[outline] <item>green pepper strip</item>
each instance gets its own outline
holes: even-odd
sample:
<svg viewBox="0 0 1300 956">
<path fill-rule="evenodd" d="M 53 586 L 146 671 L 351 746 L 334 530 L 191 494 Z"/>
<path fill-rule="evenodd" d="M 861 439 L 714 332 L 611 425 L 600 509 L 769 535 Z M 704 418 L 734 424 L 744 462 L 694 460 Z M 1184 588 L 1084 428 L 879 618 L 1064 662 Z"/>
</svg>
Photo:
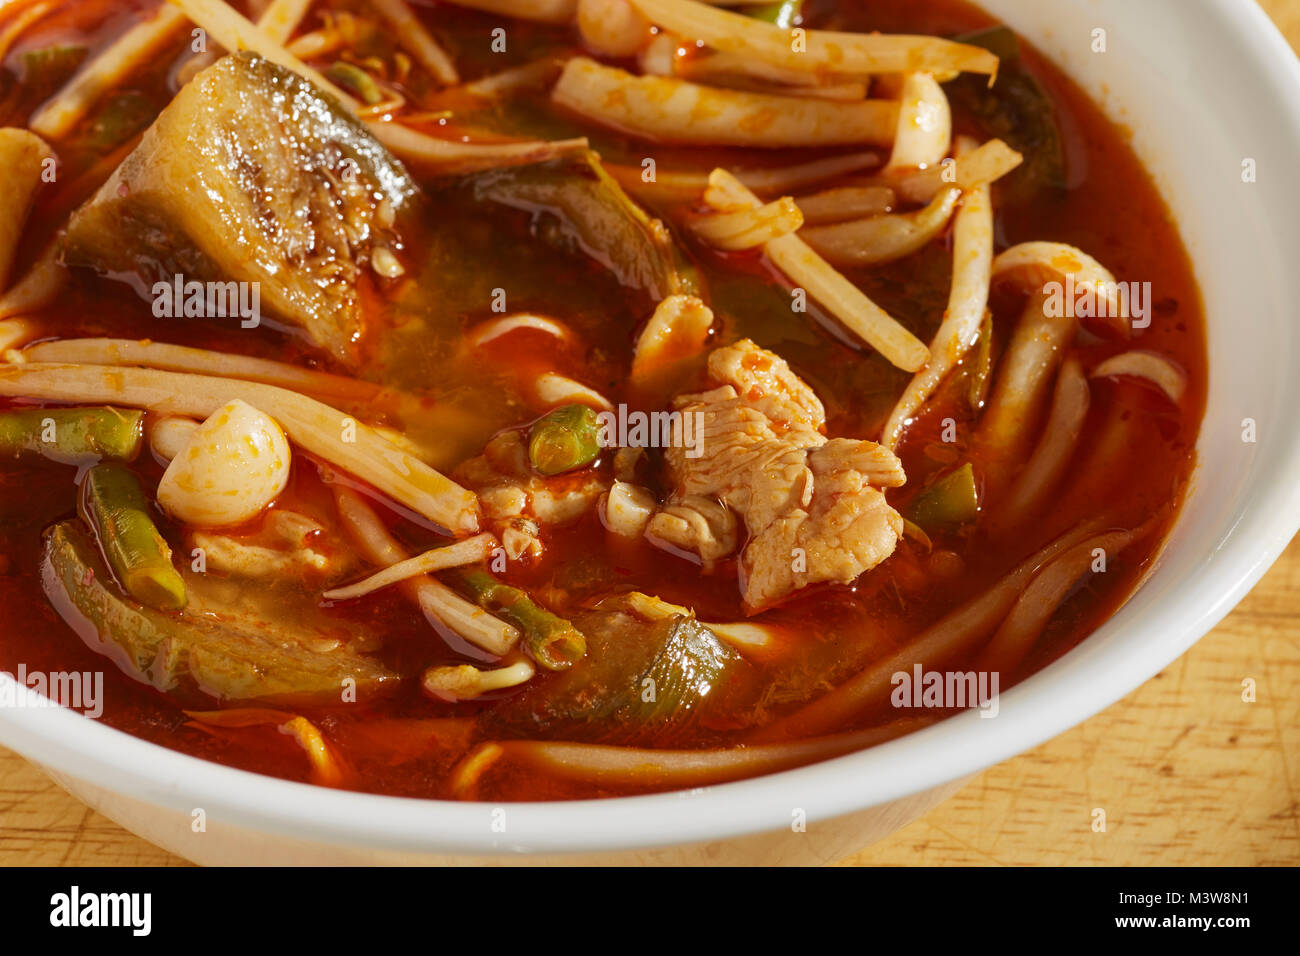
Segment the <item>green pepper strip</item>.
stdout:
<svg viewBox="0 0 1300 956">
<path fill-rule="evenodd" d="M 148 513 L 148 503 L 139 481 L 131 471 L 123 465 L 109 463 L 92 466 L 83 478 L 81 503 L 84 517 L 94 529 L 108 564 L 125 591 L 142 604 L 161 610 L 173 611 L 182 609 L 187 604 L 187 590 L 183 579 L 172 563 L 171 550 Z"/>
<path fill-rule="evenodd" d="M 945 475 L 918 494 L 908 510 L 908 518 L 927 530 L 942 529 L 953 529 L 974 519 L 979 510 L 979 499 L 975 476 L 971 463 L 967 462 L 955 470 Z"/>
<path fill-rule="evenodd" d="M 530 432 L 528 450 L 531 466 L 542 475 L 551 476 L 576 469 L 590 463 L 600 454 L 601 448 L 599 441 L 600 425 L 596 412 L 584 405 L 571 404 L 555 409 L 534 423 Z"/>
<path fill-rule="evenodd" d="M 0 412 L 0 455 L 15 457 L 25 454 L 37 454 L 54 461 L 67 464 L 80 464 L 94 458 L 125 461 L 134 460 L 140 449 L 144 413 L 138 410 L 107 407 L 25 409 Z"/>
<path fill-rule="evenodd" d="M 487 610 L 499 614 L 520 629 L 526 647 L 539 665 L 553 671 L 565 670 L 584 657 L 586 652 L 586 638 L 572 624 L 537 604 L 523 591 L 500 582 L 485 572 L 478 570 L 457 572 L 457 577 L 469 591 L 475 602 Z"/>
</svg>

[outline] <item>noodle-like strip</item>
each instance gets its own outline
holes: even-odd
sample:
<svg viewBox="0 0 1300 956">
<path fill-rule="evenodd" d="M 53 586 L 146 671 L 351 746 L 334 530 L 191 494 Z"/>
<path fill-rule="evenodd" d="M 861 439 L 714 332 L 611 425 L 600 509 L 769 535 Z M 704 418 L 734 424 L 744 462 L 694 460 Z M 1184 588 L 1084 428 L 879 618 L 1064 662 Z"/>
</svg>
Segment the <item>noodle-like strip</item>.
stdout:
<svg viewBox="0 0 1300 956">
<path fill-rule="evenodd" d="M 147 62 L 180 31 L 186 22 L 186 14 L 164 3 L 152 17 L 137 24 L 116 40 L 79 71 L 72 81 L 42 106 L 29 122 L 30 129 L 48 140 L 61 140 L 79 123 L 106 92 L 117 86 L 128 76 Z"/>
<path fill-rule="evenodd" d="M 905 370 L 914 371 L 926 362 L 928 355 L 925 345 L 819 256 L 798 235 L 790 234 L 768 242 L 764 248 L 769 258 L 792 282 L 803 288 L 850 329 L 895 365 Z M 715 208 L 726 210 L 760 207 L 761 201 L 731 174 L 722 169 L 716 169 L 711 175 L 705 200 Z"/>
<path fill-rule="evenodd" d="M 755 148 L 807 147 L 860 144 L 887 145 L 892 141 L 898 113 L 897 103 L 884 100 L 849 102 L 803 98 L 710 87 L 668 77 L 640 76 L 582 57 L 569 60 L 552 92 L 553 102 L 589 120 L 634 136 L 665 143 L 705 146 L 745 146 Z"/>
<path fill-rule="evenodd" d="M 896 448 L 908 423 L 923 406 L 941 382 L 976 341 L 988 302 L 994 243 L 992 206 L 989 188 L 987 184 L 965 193 L 962 207 L 956 215 L 953 233 L 953 281 L 944 318 L 930 345 L 930 360 L 911 380 L 893 409 L 883 431 L 881 443 L 892 450 Z M 959 154 L 975 147 L 972 141 L 963 137 L 958 144 Z"/>
<path fill-rule="evenodd" d="M 435 622 L 469 643 L 497 657 L 507 654 L 518 641 L 519 631 L 512 625 L 500 620 L 432 577 L 427 575 L 400 583 L 401 591 L 431 622 Z M 366 560 L 377 566 L 393 565 L 409 557 L 362 496 L 337 483 L 334 487 L 336 502 L 344 528 Z"/>
</svg>

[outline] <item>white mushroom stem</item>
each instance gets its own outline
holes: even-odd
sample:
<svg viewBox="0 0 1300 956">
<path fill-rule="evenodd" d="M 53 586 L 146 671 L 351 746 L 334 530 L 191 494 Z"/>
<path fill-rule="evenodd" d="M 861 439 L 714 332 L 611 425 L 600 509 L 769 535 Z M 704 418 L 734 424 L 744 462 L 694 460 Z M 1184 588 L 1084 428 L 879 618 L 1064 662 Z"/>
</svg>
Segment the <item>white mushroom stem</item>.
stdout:
<svg viewBox="0 0 1300 956">
<path fill-rule="evenodd" d="M 1065 363 L 1057 379 L 1052 406 L 1040 440 L 1024 469 L 994 512 L 993 533 L 999 535 L 1012 532 L 1042 509 L 1053 491 L 1060 482 L 1075 451 L 1090 405 L 1090 388 L 1078 361 L 1072 358 Z"/>
<path fill-rule="evenodd" d="M 335 601 L 350 600 L 425 574 L 485 561 L 499 544 L 493 535 L 485 533 L 444 547 L 428 550 L 414 557 L 399 561 L 353 584 L 325 591 L 321 597 Z"/>
<path fill-rule="evenodd" d="M 851 267 L 887 263 L 912 255 L 938 236 L 947 225 L 962 194 L 958 187 L 950 186 L 938 192 L 928 205 L 914 212 L 879 215 L 837 223 L 803 228 L 799 236 L 829 262 L 837 267 Z"/>
<path fill-rule="evenodd" d="M 427 693 L 444 700 L 455 701 L 475 699 L 489 692 L 515 687 L 527 682 L 535 675 L 535 666 L 525 659 L 504 667 L 485 670 L 469 665 L 431 667 L 425 671 L 422 680 L 422 686 Z"/>
<path fill-rule="evenodd" d="M 891 412 L 882 434 L 881 443 L 892 450 L 897 448 L 906 427 L 977 339 L 988 301 L 994 242 L 992 205 L 989 186 L 985 184 L 964 193 L 963 203 L 955 218 L 953 234 L 953 279 L 944 318 L 929 347 L 929 361 L 914 376 Z M 959 157 L 973 150 L 976 143 L 967 137 L 960 137 L 956 146 Z"/>
<path fill-rule="evenodd" d="M 923 169 L 942 160 L 948 153 L 951 140 L 951 112 L 948 101 L 938 81 L 931 73 L 918 72 L 906 74 L 900 99 L 900 108 L 892 154 L 884 171 L 910 168 Z"/>
<path fill-rule="evenodd" d="M 1181 400 L 1187 385 L 1187 373 L 1170 358 L 1153 352 L 1137 350 L 1129 350 L 1113 356 L 1099 363 L 1089 374 L 1089 378 L 1112 377 L 1130 377 L 1143 380 L 1157 388 L 1176 404 Z"/>
<path fill-rule="evenodd" d="M 400 585 L 405 596 L 418 606 L 428 619 L 473 645 L 495 656 L 503 656 L 513 649 L 519 637 L 519 631 L 513 626 L 496 618 L 429 575 L 404 581 Z M 344 528 L 367 561 L 382 566 L 395 564 L 409 557 L 368 504 L 356 493 L 340 485 L 335 485 L 335 497 Z"/>
</svg>

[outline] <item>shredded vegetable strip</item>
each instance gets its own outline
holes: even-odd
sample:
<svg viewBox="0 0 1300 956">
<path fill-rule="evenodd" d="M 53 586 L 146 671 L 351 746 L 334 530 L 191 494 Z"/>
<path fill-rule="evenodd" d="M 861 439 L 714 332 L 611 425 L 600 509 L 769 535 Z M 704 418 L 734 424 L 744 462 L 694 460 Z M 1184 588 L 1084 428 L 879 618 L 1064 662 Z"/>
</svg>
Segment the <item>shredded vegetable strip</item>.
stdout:
<svg viewBox="0 0 1300 956">
<path fill-rule="evenodd" d="M 907 371 L 914 371 L 926 362 L 928 353 L 924 344 L 821 258 L 796 235 L 792 234 L 767 242 L 765 251 L 774 264 L 795 284 L 802 287 L 850 329 L 895 365 Z M 716 209 L 727 211 L 761 206 L 761 201 L 731 174 L 718 168 L 710 177 L 710 188 L 706 193 L 706 201 Z"/>
<path fill-rule="evenodd" d="M 1004 679 L 1009 679 L 1032 649 L 1033 645 L 1046 625 L 1072 591 L 1076 583 L 1095 569 L 1098 561 L 1108 562 L 1151 529 L 1149 524 L 1133 530 L 1111 532 L 1093 537 L 1067 550 L 1044 568 L 1024 590 L 988 645 L 983 650 L 975 665 L 977 670 L 999 672 Z"/>
<path fill-rule="evenodd" d="M 844 74 L 902 73 L 919 71 L 946 73 L 955 72 L 996 73 L 999 58 L 985 49 L 930 36 L 865 34 L 812 30 L 802 31 L 803 47 L 793 43 L 791 31 L 744 15 L 722 10 L 691 0 L 629 0 L 653 23 L 679 36 L 701 41 L 716 50 L 751 56 L 773 65 L 795 70 Z"/>
<path fill-rule="evenodd" d="M 748 188 L 759 194 L 783 193 L 803 188 L 834 177 L 875 167 L 881 163 L 876 153 L 856 153 L 816 160 L 793 166 L 746 170 L 731 170 L 732 174 Z M 646 167 L 631 167 L 604 161 L 603 166 L 627 190 L 673 194 L 684 200 L 698 198 L 709 186 L 709 173 L 704 171 L 691 172 L 655 169 L 652 174 Z"/>
<path fill-rule="evenodd" d="M 951 138 L 951 110 L 941 86 L 930 73 L 908 73 L 904 81 L 892 154 L 886 168 L 886 172 L 904 168 L 926 168 L 940 161 L 948 154 Z"/>
<path fill-rule="evenodd" d="M 314 0 L 273 0 L 260 15 L 257 20 L 257 27 L 272 41 L 282 44 L 289 44 L 290 39 Z M 217 60 L 217 52 L 211 49 L 204 53 L 197 54 L 184 64 L 178 73 L 178 81 L 183 85 L 204 68 Z"/>
<path fill-rule="evenodd" d="M 997 533 L 1005 534 L 1013 531 L 1044 507 L 1053 489 L 1059 484 L 1074 453 L 1090 404 L 1090 389 L 1078 361 L 1070 358 L 1063 366 L 1057 380 L 1051 409 L 1039 442 L 1024 469 L 1018 476 L 995 514 L 994 525 Z"/>
<path fill-rule="evenodd" d="M 713 750 L 661 750 L 570 742 L 513 740 L 481 744 L 464 759 L 453 775 L 457 795 L 466 795 L 493 764 L 504 760 L 535 768 L 559 777 L 614 786 L 650 786 L 667 789 L 707 785 L 784 770 L 860 750 L 915 731 L 932 721 L 923 718 L 898 720 L 881 727 L 785 743 L 766 744 Z"/>
<path fill-rule="evenodd" d="M 338 757 L 326 741 L 318 728 L 304 717 L 296 716 L 278 728 L 280 732 L 292 737 L 307 755 L 311 766 L 311 778 L 314 783 L 325 786 L 341 786 L 347 781 L 347 773 Z"/>
<path fill-rule="evenodd" d="M 469 665 L 455 665 L 432 667 L 425 671 L 422 678 L 422 688 L 432 696 L 451 702 L 475 699 L 493 691 L 516 687 L 529 681 L 536 674 L 536 668 L 529 660 L 522 659 L 510 665 L 493 669 L 482 669 Z"/>
<path fill-rule="evenodd" d="M 889 214 L 806 228 L 800 232 L 800 237 L 831 264 L 840 267 L 862 266 L 894 261 L 917 252 L 940 234 L 947 225 L 961 195 L 961 190 L 954 186 L 938 192 L 928 206 L 914 212 Z"/>
<path fill-rule="evenodd" d="M 322 596 L 328 600 L 340 601 L 354 599 L 424 574 L 480 562 L 486 560 L 498 545 L 494 535 L 484 533 L 445 547 L 428 550 L 414 557 L 399 561 L 354 584 L 325 591 Z"/>
<path fill-rule="evenodd" d="M 413 165 L 448 175 L 461 174 L 505 166 L 538 163 L 587 149 L 588 141 L 584 138 L 554 141 L 529 141 L 498 143 L 467 143 L 437 138 L 393 122 L 367 122 L 367 127 L 377 140 L 402 159 Z"/>
<path fill-rule="evenodd" d="M 443 84 L 450 85 L 460 82 L 457 72 L 449 56 L 423 26 L 403 0 L 371 0 L 370 4 L 388 23 L 399 41 L 415 58 L 421 65 Z"/>
<path fill-rule="evenodd" d="M 469 534 L 478 530 L 478 505 L 476 496 L 341 411 L 289 390 L 263 384 L 193 374 L 100 365 L 54 365 L 32 363 L 0 368 L 0 395 L 58 402 L 117 404 L 204 419 L 232 400 L 242 399 L 275 419 L 294 442 L 310 453 L 367 482 L 386 495 L 455 534 Z"/>
<path fill-rule="evenodd" d="M 809 99 L 710 87 L 675 78 L 635 75 L 584 57 L 569 60 L 552 92 L 553 102 L 587 119 L 630 135 L 665 143 L 707 146 L 746 146 L 756 148 L 806 147 L 860 144 L 888 145 L 893 139 L 899 105 L 887 100 L 840 101 Z"/>
<path fill-rule="evenodd" d="M 923 406 L 941 382 L 976 341 L 988 301 L 992 267 L 994 240 L 992 206 L 989 187 L 985 184 L 965 193 L 962 206 L 956 216 L 953 243 L 953 280 L 944 319 L 931 344 L 929 361 L 911 380 L 893 409 L 882 433 L 881 443 L 892 450 L 896 448 L 908 423 Z M 972 141 L 963 137 L 958 144 L 959 154 L 975 147 Z"/>
<path fill-rule="evenodd" d="M 251 51 L 300 75 L 333 96 L 348 109 L 355 112 L 361 105 L 357 100 L 289 52 L 282 43 L 273 38 L 221 0 L 168 0 L 174 6 L 180 8 L 188 18 L 206 30 L 208 34 L 230 52 Z"/>
<path fill-rule="evenodd" d="M 509 653 L 515 646 L 520 635 L 517 628 L 495 617 L 432 577 L 426 576 L 401 582 L 400 588 L 409 600 L 417 606 L 428 619 L 489 654 L 499 657 Z M 391 565 L 406 559 L 407 555 L 370 506 L 356 493 L 340 485 L 335 485 L 335 498 L 344 527 L 366 560 L 378 566 Z"/>
<path fill-rule="evenodd" d="M 1177 405 L 1187 386 L 1187 374 L 1173 360 L 1160 354 L 1139 350 L 1130 350 L 1105 359 L 1093 368 L 1088 377 L 1093 377 L 1125 376 L 1143 379 L 1156 387 Z"/>
<path fill-rule="evenodd" d="M 79 123 L 102 96 L 150 59 L 179 32 L 186 22 L 186 15 L 172 7 L 164 5 L 150 18 L 135 25 L 81 69 L 72 81 L 43 106 L 29 121 L 29 128 L 49 141 L 62 139 Z"/>
<path fill-rule="evenodd" d="M 1011 172 L 1021 164 L 1023 157 L 1000 139 L 986 142 L 972 151 L 922 170 L 889 181 L 901 199 L 910 202 L 929 202 L 937 192 L 948 185 L 956 185 L 968 191 L 994 181 Z"/>
<path fill-rule="evenodd" d="M 40 363 L 133 366 L 248 380 L 296 391 L 327 402 L 333 402 L 350 411 L 389 409 L 410 414 L 429 410 L 418 397 L 358 379 L 308 369 L 284 362 L 146 340 L 99 338 L 77 338 L 48 341 L 29 346 L 22 354 L 26 361 Z"/>
<path fill-rule="evenodd" d="M 895 201 L 895 195 L 892 189 L 882 186 L 831 188 L 812 194 L 795 198 L 803 217 L 805 226 L 813 226 L 874 216 L 891 211 Z"/>
<path fill-rule="evenodd" d="M 753 209 L 743 209 L 732 212 L 720 212 L 694 219 L 690 225 L 693 232 L 714 248 L 729 251 L 741 250 L 755 247 L 796 231 L 803 223 L 802 213 L 791 197 L 783 198 Z"/>
</svg>

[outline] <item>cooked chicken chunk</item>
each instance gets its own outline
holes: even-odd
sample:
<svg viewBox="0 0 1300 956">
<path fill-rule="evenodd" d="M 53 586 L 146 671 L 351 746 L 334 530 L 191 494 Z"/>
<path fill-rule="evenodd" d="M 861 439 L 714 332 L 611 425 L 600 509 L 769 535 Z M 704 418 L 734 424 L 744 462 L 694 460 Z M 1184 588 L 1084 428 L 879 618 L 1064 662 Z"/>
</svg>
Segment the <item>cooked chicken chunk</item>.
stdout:
<svg viewBox="0 0 1300 956">
<path fill-rule="evenodd" d="M 305 514 L 274 508 L 268 511 L 258 531 L 251 534 L 234 535 L 198 530 L 189 534 L 190 547 L 202 550 L 208 569 L 237 577 L 269 579 L 290 576 L 322 584 L 333 582 L 349 572 L 354 563 L 351 553 L 334 540 L 324 525 Z"/>
<path fill-rule="evenodd" d="M 485 447 L 482 455 L 465 462 L 454 472 L 455 478 L 478 493 L 480 504 L 491 529 L 497 533 L 508 556 L 515 561 L 528 554 L 538 558 L 544 550 L 540 534 L 543 527 L 562 525 L 575 520 L 594 506 L 610 486 L 609 480 L 590 470 L 567 473 L 550 477 L 539 476 L 529 465 L 525 436 L 519 431 L 508 431 L 495 436 Z"/>
<path fill-rule="evenodd" d="M 902 531 L 902 519 L 888 504 L 880 488 L 901 486 L 906 480 L 900 462 L 889 450 L 873 442 L 844 439 L 827 440 L 821 431 L 825 424 L 825 411 L 814 393 L 779 357 L 746 339 L 710 353 L 708 374 L 719 386 L 705 393 L 680 396 L 675 405 L 684 414 L 699 414 L 702 453 L 692 458 L 685 448 L 669 448 L 665 457 L 676 488 L 663 510 L 652 519 L 647 534 L 659 546 L 692 552 L 708 563 L 733 552 L 737 542 L 735 514 L 743 520 L 750 538 L 740 557 L 744 603 L 752 614 L 811 584 L 829 581 L 847 583 L 890 556 Z"/>
</svg>

